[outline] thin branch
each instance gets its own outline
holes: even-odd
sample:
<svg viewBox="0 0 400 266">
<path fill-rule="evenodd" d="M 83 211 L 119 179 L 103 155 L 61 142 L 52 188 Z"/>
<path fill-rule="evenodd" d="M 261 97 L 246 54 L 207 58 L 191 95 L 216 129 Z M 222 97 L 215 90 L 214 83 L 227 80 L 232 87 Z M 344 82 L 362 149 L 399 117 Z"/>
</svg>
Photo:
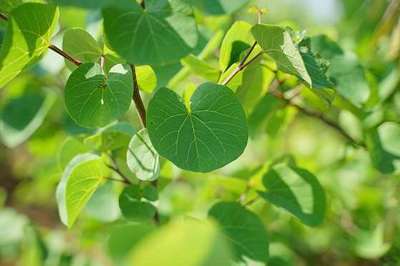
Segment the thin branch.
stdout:
<svg viewBox="0 0 400 266">
<path fill-rule="evenodd" d="M 128 185 L 131 183 L 125 182 L 127 181 L 123 179 L 119 179 L 110 177 L 106 177 L 106 179 L 111 181 L 120 182 Z"/>
<path fill-rule="evenodd" d="M 77 66 L 78 66 L 82 63 L 79 60 L 75 59 L 70 55 L 61 49 L 56 46 L 52 44 L 50 44 L 48 48 L 53 51 L 60 55 L 69 61 Z M 2 13 L 0 13 L 0 19 L 2 19 L 6 21 L 8 21 L 8 16 Z"/>
<path fill-rule="evenodd" d="M 145 0 L 141 0 L 140 4 L 143 9 L 145 9 Z"/>
<path fill-rule="evenodd" d="M 128 184 L 132 184 L 132 183 L 121 171 L 118 167 L 115 167 L 111 165 L 106 165 L 108 168 L 112 170 L 119 175 L 122 179 L 124 183 Z"/>
<path fill-rule="evenodd" d="M 248 62 L 246 63 L 247 60 L 256 46 L 257 42 L 254 42 L 253 44 L 247 53 L 242 59 L 238 65 L 230 74 L 221 84 L 223 85 L 227 85 L 236 75 L 251 63 L 263 53 L 260 53 L 258 54 Z"/>
<path fill-rule="evenodd" d="M 295 103 L 290 99 L 286 98 L 282 92 L 278 90 L 277 89 L 281 83 L 276 78 L 270 88 L 269 93 L 277 98 L 278 98 L 285 102 L 286 104 L 295 108 L 300 112 L 308 116 L 313 117 L 319 120 L 333 129 L 350 142 L 359 146 L 366 148 L 366 143 L 362 142 L 356 140 L 352 137 L 339 125 L 333 121 L 325 117 L 322 113 L 316 112 L 306 109 L 303 107 Z"/>
<path fill-rule="evenodd" d="M 79 60 L 75 59 L 70 55 L 61 49 L 56 46 L 52 44 L 48 46 L 48 48 L 60 55 L 71 62 L 77 66 L 81 65 L 81 62 Z"/>
<path fill-rule="evenodd" d="M 137 80 L 136 72 L 135 67 L 134 65 L 130 65 L 132 73 L 133 81 L 133 100 L 135 104 L 137 110 L 139 114 L 139 116 L 144 127 L 146 127 L 146 112 L 140 93 L 139 86 Z"/>
</svg>

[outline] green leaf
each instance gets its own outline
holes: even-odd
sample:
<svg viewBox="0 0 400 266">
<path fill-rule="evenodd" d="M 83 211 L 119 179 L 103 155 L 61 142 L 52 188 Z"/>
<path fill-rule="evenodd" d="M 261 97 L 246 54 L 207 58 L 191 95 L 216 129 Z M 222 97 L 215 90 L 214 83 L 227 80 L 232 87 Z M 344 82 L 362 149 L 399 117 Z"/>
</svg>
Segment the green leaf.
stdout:
<svg viewBox="0 0 400 266">
<path fill-rule="evenodd" d="M 132 74 L 128 66 L 117 65 L 112 68 L 108 74 L 103 74 L 101 67 L 98 64 L 88 63 L 79 66 L 70 76 L 67 82 L 65 90 L 65 101 L 66 107 L 72 119 L 81 126 L 90 128 L 103 126 L 117 119 L 127 111 L 131 103 L 132 95 Z"/>
<path fill-rule="evenodd" d="M 239 87 L 243 84 L 243 72 L 245 71 L 239 71 L 229 83 L 227 86 L 234 92 L 236 92 Z M 221 83 L 238 67 L 239 63 L 233 63 L 226 71 L 221 74 L 219 79 L 219 83 Z"/>
<path fill-rule="evenodd" d="M 221 202 L 214 205 L 209 212 L 209 216 L 215 219 L 220 225 L 224 233 L 234 249 L 237 260 L 248 262 L 251 261 L 267 264 L 268 256 L 268 250 L 269 246 L 267 233 L 264 226 L 259 217 L 242 206 L 238 203 L 232 202 Z"/>
<path fill-rule="evenodd" d="M 225 240 L 214 224 L 207 221 L 203 222 L 191 220 L 186 220 L 182 221 L 175 221 L 163 227 L 147 237 L 138 244 L 134 249 L 130 257 L 128 265 L 143 266 L 197 266 L 220 265 L 231 265 L 230 251 Z"/>
<path fill-rule="evenodd" d="M 216 15 L 231 14 L 237 11 L 247 4 L 250 0 L 199 0 L 195 1 L 192 1 L 197 4 L 198 7 L 205 11 L 205 13 L 213 15 Z"/>
<path fill-rule="evenodd" d="M 0 10 L 7 12 L 9 12 L 14 8 L 23 3 L 23 1 L 21 0 L 2 0 L 0 3 Z"/>
<path fill-rule="evenodd" d="M 152 223 L 125 223 L 123 224 L 118 224 L 112 227 L 110 231 L 110 235 L 108 239 L 107 246 L 107 250 L 110 255 L 116 262 L 120 263 L 139 242 L 141 240 L 150 233 L 154 231 L 155 227 Z"/>
<path fill-rule="evenodd" d="M 224 86 L 206 82 L 197 89 L 191 98 L 190 111 L 186 107 L 181 98 L 174 92 L 166 88 L 162 88 L 157 91 L 149 103 L 147 116 L 149 135 L 152 143 L 161 156 L 165 157 L 181 168 L 192 171 L 205 172 L 211 171 L 226 165 L 240 156 L 246 146 L 248 135 L 245 114 L 238 100 L 230 89 Z"/>
<path fill-rule="evenodd" d="M 17 7 L 11 11 L 6 34 L 0 50 L 0 87 L 2 87 L 19 74 L 25 67 L 38 60 L 47 49 L 58 19 L 58 9 L 54 6 L 36 3 L 25 3 Z"/>
<path fill-rule="evenodd" d="M 140 89 L 145 92 L 150 93 L 152 93 L 155 88 L 156 88 L 157 84 L 157 77 L 152 67 L 147 65 L 143 65 L 141 66 L 136 66 L 135 69 L 137 77 L 137 81 Z"/>
<path fill-rule="evenodd" d="M 59 165 L 61 169 L 64 169 L 68 164 L 76 155 L 85 153 L 89 152 L 89 148 L 81 141 L 79 139 L 72 137 L 68 137 L 64 142 L 61 147 L 58 157 Z"/>
<path fill-rule="evenodd" d="M 213 81 L 214 82 L 218 81 L 218 79 L 220 75 L 220 71 L 203 60 L 197 58 L 196 56 L 192 55 L 188 55 L 188 56 L 182 59 L 181 62 L 184 66 L 188 67 L 192 73 L 198 75 L 209 81 Z"/>
<path fill-rule="evenodd" d="M 74 223 L 81 211 L 98 187 L 109 174 L 109 170 L 105 165 L 102 158 L 93 154 L 83 154 L 77 156 L 68 164 L 58 185 L 56 194 L 59 213 L 61 220 L 66 226 L 71 227 Z"/>
<path fill-rule="evenodd" d="M 325 193 L 318 180 L 313 174 L 306 170 L 295 166 L 294 166 L 281 163 L 271 167 L 263 177 L 263 184 L 266 190 L 265 192 L 259 192 L 259 195 L 278 207 L 283 208 L 291 213 L 301 220 L 305 225 L 314 226 L 321 224 L 324 218 L 326 205 Z"/>
<path fill-rule="evenodd" d="M 251 135 L 255 134 L 257 131 L 261 126 L 265 120 L 284 104 L 281 100 L 269 93 L 266 93 L 257 104 L 249 116 L 248 120 L 249 126 L 249 130 Z"/>
<path fill-rule="evenodd" d="M 120 212 L 118 200 L 118 194 L 115 188 L 116 182 L 108 181 L 103 184 L 95 191 L 90 199 L 87 203 L 84 212 L 88 217 L 95 219 L 102 222 L 111 222 L 117 220 L 120 216 Z"/>
<path fill-rule="evenodd" d="M 277 64 L 279 70 L 296 76 L 305 82 L 309 86 L 316 89 L 328 87 L 332 84 L 325 75 L 322 67 L 316 60 L 308 47 L 303 43 L 299 50 L 292 38 L 290 32 L 283 28 L 278 26 L 261 24 L 258 24 L 252 27 L 252 34 L 262 48 L 264 52 L 268 54 Z"/>
<path fill-rule="evenodd" d="M 52 92 L 47 92 L 46 96 L 36 93 L 29 93 L 10 100 L 1 111 L 0 118 L 0 137 L 3 143 L 10 148 L 15 147 L 27 140 L 42 124 L 46 116 L 55 102 L 56 95 Z"/>
<path fill-rule="evenodd" d="M 126 122 L 116 122 L 118 123 L 113 123 L 105 127 L 100 129 L 93 135 L 85 139 L 84 142 L 86 145 L 102 151 L 106 151 L 115 150 L 122 148 L 126 148 L 130 140 L 135 133 L 135 130 L 131 124 Z"/>
<path fill-rule="evenodd" d="M 250 31 L 252 26 L 248 23 L 243 21 L 236 21 L 229 29 L 226 33 L 223 40 L 221 44 L 219 58 L 219 65 L 221 70 L 224 71 L 232 64 L 239 61 L 240 54 L 244 51 L 250 48 L 254 40 L 253 36 L 252 36 Z"/>
<path fill-rule="evenodd" d="M 119 199 L 119 203 L 120 209 L 123 215 L 127 219 L 137 221 L 142 221 L 151 220 L 155 216 L 156 212 L 156 208 L 150 203 L 141 199 L 141 192 L 137 186 L 131 186 L 125 188 L 121 194 Z"/>
<path fill-rule="evenodd" d="M 102 49 L 98 43 L 89 33 L 82 29 L 78 28 L 71 28 L 66 30 L 64 34 L 63 41 L 63 50 L 73 57 L 83 63 L 97 63 L 103 52 Z M 67 60 L 65 60 L 66 64 L 73 70 L 77 67 L 71 63 Z"/>
<path fill-rule="evenodd" d="M 52 2 L 58 4 L 56 5 L 69 6 L 75 6 L 83 8 L 95 9 L 100 8 L 113 4 L 114 0 L 49 0 L 49 2 Z"/>
<path fill-rule="evenodd" d="M 190 53 L 196 45 L 198 37 L 196 25 L 192 13 L 191 7 L 186 1 L 180 0 L 165 0 L 161 1 L 146 1 L 146 10 L 143 10 L 135 1 L 131 1 L 122 6 L 109 7 L 103 10 L 104 24 L 104 30 L 109 43 L 114 50 L 130 63 L 137 64 L 163 65 L 179 61 L 179 59 Z"/>
<path fill-rule="evenodd" d="M 147 129 L 142 129 L 134 135 L 130 141 L 128 148 L 127 155 L 127 164 L 129 168 L 136 176 L 139 180 L 146 181 L 152 181 L 157 179 L 160 173 L 160 169 L 159 156 L 155 150 L 151 142 L 148 134 Z"/>
</svg>

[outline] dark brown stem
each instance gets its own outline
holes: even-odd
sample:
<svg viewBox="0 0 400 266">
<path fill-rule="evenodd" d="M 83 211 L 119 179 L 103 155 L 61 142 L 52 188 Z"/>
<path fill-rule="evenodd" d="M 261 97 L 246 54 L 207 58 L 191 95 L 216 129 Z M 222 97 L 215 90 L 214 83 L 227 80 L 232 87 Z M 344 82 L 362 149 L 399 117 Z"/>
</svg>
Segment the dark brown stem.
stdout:
<svg viewBox="0 0 400 266">
<path fill-rule="evenodd" d="M 8 18 L 5 14 L 1 13 L 0 14 L 0 18 L 6 21 L 8 21 Z"/>
<path fill-rule="evenodd" d="M 341 126 L 327 118 L 321 113 L 312 111 L 305 108 L 295 103 L 290 99 L 286 98 L 282 92 L 278 90 L 277 89 L 281 83 L 281 82 L 276 79 L 275 79 L 272 84 L 269 90 L 270 93 L 274 96 L 282 100 L 287 105 L 291 106 L 295 108 L 300 112 L 308 116 L 313 117 L 319 120 L 333 129 L 346 139 L 351 143 L 355 144 L 364 148 L 366 148 L 366 144 L 364 142 L 360 142 L 356 140 L 347 133 Z"/>
<path fill-rule="evenodd" d="M 56 46 L 52 44 L 50 46 L 49 44 L 49 49 L 50 49 L 63 57 L 68 60 L 72 63 L 76 65 L 77 66 L 81 65 L 81 63 L 80 61 L 75 59 L 70 55 Z"/>
<path fill-rule="evenodd" d="M 123 179 L 119 179 L 110 177 L 106 177 L 106 179 L 111 181 L 120 182 L 128 185 L 131 184 L 127 182 Z"/>
<path fill-rule="evenodd" d="M 140 93 L 139 86 L 137 80 L 136 72 L 135 67 L 134 65 L 130 65 L 132 73 L 133 81 L 133 100 L 135 104 L 137 110 L 139 114 L 139 116 L 144 127 L 146 127 L 146 112 Z"/>
<path fill-rule="evenodd" d="M 121 171 L 118 167 L 115 167 L 111 165 L 106 165 L 108 168 L 112 170 L 120 176 L 123 179 L 118 181 L 121 181 L 127 184 L 132 184 L 132 183 Z"/>
<path fill-rule="evenodd" d="M 140 4 L 143 9 L 145 9 L 145 0 L 141 0 Z"/>
<path fill-rule="evenodd" d="M 222 85 L 227 85 L 236 75 L 250 64 L 256 60 L 262 53 L 259 53 L 249 61 L 246 63 L 247 60 L 252 52 L 256 46 L 257 42 L 254 42 L 253 44 L 247 53 L 242 59 L 238 65 L 222 83 Z"/>
</svg>

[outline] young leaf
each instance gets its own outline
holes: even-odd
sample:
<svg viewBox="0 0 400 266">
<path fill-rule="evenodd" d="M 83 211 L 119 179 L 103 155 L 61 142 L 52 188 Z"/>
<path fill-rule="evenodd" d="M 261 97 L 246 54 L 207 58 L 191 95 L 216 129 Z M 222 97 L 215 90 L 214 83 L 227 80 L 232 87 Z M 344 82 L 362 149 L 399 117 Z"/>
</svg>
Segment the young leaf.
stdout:
<svg viewBox="0 0 400 266">
<path fill-rule="evenodd" d="M 83 63 L 94 63 L 98 61 L 103 52 L 102 49 L 96 40 L 86 31 L 82 29 L 78 28 L 71 28 L 66 30 L 64 34 L 63 41 L 63 50 L 74 58 L 78 60 Z M 76 69 L 76 66 L 66 60 L 66 64 L 72 69 Z"/>
<path fill-rule="evenodd" d="M 160 170 L 159 157 L 153 146 L 151 142 L 148 134 L 147 129 L 142 129 L 133 136 L 129 144 L 127 154 L 127 164 L 129 168 L 136 176 L 139 180 L 146 181 L 152 181 L 158 178 Z"/>
<path fill-rule="evenodd" d="M 322 223 L 325 213 L 325 207 L 326 201 L 324 191 L 317 179 L 313 174 L 306 170 L 293 166 L 281 163 L 272 167 L 263 177 L 263 184 L 266 190 L 265 192 L 259 192 L 259 195 L 275 205 L 285 209 L 297 217 L 305 224 L 311 226 L 315 226 Z"/>
<path fill-rule="evenodd" d="M 196 46 L 198 37 L 197 30 L 190 5 L 185 1 L 181 0 L 171 1 L 146 1 L 146 9 L 144 10 L 134 1 L 125 1 L 123 5 L 109 7 L 103 10 L 104 24 L 104 30 L 109 43 L 114 50 L 130 63 L 137 64 L 163 65 L 175 62 L 189 53 Z"/>
<path fill-rule="evenodd" d="M 150 101 L 147 115 L 149 135 L 152 143 L 161 156 L 165 157 L 181 168 L 193 171 L 206 172 L 219 168 L 238 158 L 246 146 L 248 135 L 245 114 L 238 100 L 230 89 L 224 86 L 206 82 L 197 89 L 191 98 L 190 111 L 185 105 L 180 97 L 174 92 L 166 88 L 159 89 Z"/>
<path fill-rule="evenodd" d="M 139 66 L 135 67 L 137 77 L 137 81 L 139 86 L 141 90 L 148 93 L 152 93 L 153 91 L 157 86 L 157 77 L 152 67 L 147 65 L 141 65 L 143 66 Z"/>
<path fill-rule="evenodd" d="M 268 240 L 267 233 L 259 217 L 236 202 L 221 202 L 214 205 L 209 212 L 209 216 L 215 219 L 221 226 L 225 235 L 233 247 L 235 252 L 236 260 L 248 262 L 251 261 L 266 264 L 268 259 Z"/>
<path fill-rule="evenodd" d="M 231 265 L 230 251 L 225 240 L 214 224 L 207 221 L 203 222 L 191 220 L 186 220 L 182 221 L 175 221 L 163 227 L 157 231 L 143 239 L 134 249 L 129 259 L 128 265 L 143 266 L 189 266 L 212 265 Z"/>
<path fill-rule="evenodd" d="M 332 84 L 325 75 L 322 68 L 310 52 L 308 47 L 304 46 L 300 49 L 296 46 L 289 32 L 282 27 L 271 25 L 259 24 L 252 27 L 252 34 L 262 48 L 270 57 L 274 59 L 278 66 L 278 69 L 282 71 L 296 76 L 305 82 L 309 86 L 312 88 L 323 88 L 328 87 Z"/>
<path fill-rule="evenodd" d="M 140 221 L 151 220 L 155 216 L 156 212 L 156 208 L 150 203 L 146 201 L 141 200 L 141 192 L 137 190 L 137 186 L 131 186 L 125 188 L 121 194 L 119 199 L 119 203 L 120 209 L 124 217 L 127 219 L 135 221 Z"/>
<path fill-rule="evenodd" d="M 214 82 L 218 81 L 218 79 L 220 75 L 220 71 L 203 60 L 199 59 L 195 56 L 191 55 L 188 55 L 188 56 L 182 59 L 181 62 L 184 66 L 188 67 L 193 73 L 202 77 L 209 81 L 213 81 Z"/>
<path fill-rule="evenodd" d="M 59 213 L 61 220 L 66 226 L 70 227 L 73 225 L 79 214 L 97 188 L 109 174 L 109 170 L 104 163 L 102 158 L 93 154 L 83 154 L 77 156 L 68 164 L 58 185 L 56 194 Z"/>
<path fill-rule="evenodd" d="M 127 111 L 131 103 L 132 93 L 132 75 L 130 70 L 127 66 L 118 65 L 114 66 L 107 75 L 103 74 L 101 67 L 98 64 L 88 63 L 79 66 L 70 76 L 67 82 L 65 90 L 65 102 L 67 110 L 74 121 L 78 124 L 84 127 L 101 127 L 117 119 Z"/>
<path fill-rule="evenodd" d="M 2 87 L 7 83 L 14 78 L 26 67 L 38 59 L 47 49 L 58 19 L 58 10 L 55 6 L 37 3 L 26 3 L 16 7 L 11 11 L 5 38 L 2 44 L 0 52 L 0 87 Z"/>
<path fill-rule="evenodd" d="M 0 138 L 5 145 L 12 148 L 17 146 L 25 141 L 40 127 L 49 111 L 55 101 L 56 95 L 51 92 L 47 92 L 45 97 L 39 94 L 35 93 L 26 94 L 10 100 L 1 111 L 0 116 Z"/>
</svg>

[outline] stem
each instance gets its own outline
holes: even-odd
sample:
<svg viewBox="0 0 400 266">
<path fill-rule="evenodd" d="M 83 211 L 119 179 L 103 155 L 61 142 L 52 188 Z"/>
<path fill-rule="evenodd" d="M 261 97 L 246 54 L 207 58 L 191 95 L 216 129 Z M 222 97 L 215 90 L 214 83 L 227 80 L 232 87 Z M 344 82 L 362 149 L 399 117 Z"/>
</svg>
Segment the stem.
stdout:
<svg viewBox="0 0 400 266">
<path fill-rule="evenodd" d="M 132 73 L 133 81 L 133 100 L 135 104 L 137 110 L 139 114 L 139 116 L 143 125 L 143 127 L 146 127 L 146 111 L 140 94 L 139 87 L 137 80 L 136 72 L 135 67 L 134 65 L 130 65 Z"/>
<path fill-rule="evenodd" d="M 70 55 L 61 49 L 56 46 L 52 44 L 51 44 L 47 47 L 51 50 L 55 52 L 71 62 L 77 66 L 78 66 L 82 63 L 80 61 L 75 59 Z M 8 21 L 8 16 L 2 13 L 0 13 L 0 19 L 2 19 L 6 21 Z"/>
<path fill-rule="evenodd" d="M 276 89 L 280 86 L 281 82 L 279 80 L 275 79 L 272 84 L 269 91 L 270 91 L 271 95 L 275 96 L 275 97 L 280 99 L 286 103 L 286 104 L 295 108 L 300 112 L 308 116 L 313 117 L 319 120 L 333 129 L 350 142 L 359 146 L 366 148 L 366 144 L 364 142 L 360 142 L 356 140 L 347 133 L 341 126 L 337 124 L 333 121 L 327 118 L 321 113 L 316 112 L 306 109 L 303 107 L 295 103 L 290 99 L 286 98 L 283 93 Z M 272 85 L 275 84 L 277 85 Z"/>
<path fill-rule="evenodd" d="M 259 53 L 248 62 L 246 63 L 247 60 L 250 55 L 254 49 L 257 43 L 255 41 L 247 53 L 242 59 L 239 64 L 230 74 L 222 83 L 222 85 L 227 85 L 236 75 L 250 64 L 256 60 L 262 53 L 261 52 Z"/>
<path fill-rule="evenodd" d="M 120 179 L 109 177 L 106 178 L 106 179 L 111 181 L 120 182 L 124 183 L 125 184 L 129 185 L 131 183 L 126 182 L 124 179 Z"/>
<path fill-rule="evenodd" d="M 115 167 L 111 165 L 106 165 L 108 168 L 112 170 L 119 175 L 122 179 L 123 180 L 119 180 L 125 183 L 131 185 L 129 184 L 133 184 L 132 183 L 121 171 L 118 167 Z"/>
<path fill-rule="evenodd" d="M 141 0 L 140 4 L 143 9 L 145 9 L 145 0 Z"/>
<path fill-rule="evenodd" d="M 81 62 L 79 60 L 75 59 L 70 55 L 56 46 L 52 44 L 48 46 L 48 48 L 60 55 L 71 62 L 77 66 L 81 65 Z"/>
</svg>

